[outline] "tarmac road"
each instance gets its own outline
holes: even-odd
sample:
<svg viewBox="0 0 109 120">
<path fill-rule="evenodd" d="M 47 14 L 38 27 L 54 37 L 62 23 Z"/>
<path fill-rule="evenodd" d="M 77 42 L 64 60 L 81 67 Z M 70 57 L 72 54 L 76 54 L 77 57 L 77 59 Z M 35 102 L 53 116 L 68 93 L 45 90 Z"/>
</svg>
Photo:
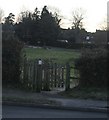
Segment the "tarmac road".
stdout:
<svg viewBox="0 0 109 120">
<path fill-rule="evenodd" d="M 74 111 L 68 110 L 61 110 L 55 109 L 45 108 L 31 107 L 15 106 L 3 105 L 2 112 L 2 118 L 107 118 L 107 114 L 106 113 L 92 112 Z"/>
</svg>

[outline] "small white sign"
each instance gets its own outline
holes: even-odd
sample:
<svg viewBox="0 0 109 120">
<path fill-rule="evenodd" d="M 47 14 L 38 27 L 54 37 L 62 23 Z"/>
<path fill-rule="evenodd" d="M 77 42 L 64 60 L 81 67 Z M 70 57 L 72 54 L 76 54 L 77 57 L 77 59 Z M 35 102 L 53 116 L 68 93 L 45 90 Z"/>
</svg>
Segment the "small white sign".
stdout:
<svg viewBox="0 0 109 120">
<path fill-rule="evenodd" d="M 42 65 L 42 60 L 39 60 L 38 63 L 40 65 Z"/>
</svg>

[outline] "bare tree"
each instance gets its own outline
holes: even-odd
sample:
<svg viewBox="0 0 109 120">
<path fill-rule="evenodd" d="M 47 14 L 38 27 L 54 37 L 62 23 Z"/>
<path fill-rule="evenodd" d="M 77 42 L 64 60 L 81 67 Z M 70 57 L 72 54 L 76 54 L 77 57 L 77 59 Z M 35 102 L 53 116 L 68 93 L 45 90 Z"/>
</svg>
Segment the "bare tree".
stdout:
<svg viewBox="0 0 109 120">
<path fill-rule="evenodd" d="M 85 13 L 85 12 L 82 8 L 79 8 L 75 9 L 72 13 L 72 18 L 73 16 L 72 21 L 72 28 L 75 29 L 82 29 L 83 27 L 83 21 Z"/>
<path fill-rule="evenodd" d="M 2 19 L 4 15 L 4 11 L 0 8 L 0 24 L 2 21 Z"/>
<path fill-rule="evenodd" d="M 98 25 L 99 30 L 104 30 L 105 31 L 109 29 L 108 24 L 108 22 L 106 16 Z"/>
<path fill-rule="evenodd" d="M 85 10 L 82 9 L 82 8 L 79 8 L 75 9 L 72 13 L 72 20 L 71 18 L 73 32 L 74 36 L 75 42 L 79 42 L 80 40 L 80 35 L 81 31 L 83 28 L 83 21 L 85 17 Z"/>
<path fill-rule="evenodd" d="M 107 29 L 109 32 L 109 22 L 107 20 Z"/>
<path fill-rule="evenodd" d="M 17 21 L 18 23 L 23 21 L 25 18 L 29 18 L 30 17 L 31 19 L 32 13 L 31 12 L 27 10 L 28 11 L 24 11 L 20 13 L 19 14 L 17 18 Z"/>
</svg>

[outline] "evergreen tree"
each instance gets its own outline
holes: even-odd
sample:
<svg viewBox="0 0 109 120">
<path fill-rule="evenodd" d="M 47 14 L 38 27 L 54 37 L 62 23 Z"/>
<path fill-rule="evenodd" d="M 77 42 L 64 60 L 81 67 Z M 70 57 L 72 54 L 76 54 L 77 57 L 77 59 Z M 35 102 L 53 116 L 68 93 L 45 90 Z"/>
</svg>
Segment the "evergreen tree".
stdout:
<svg viewBox="0 0 109 120">
<path fill-rule="evenodd" d="M 56 42 L 59 32 L 60 27 L 59 24 L 60 21 L 58 20 L 57 16 L 53 16 L 53 14 L 52 13 L 48 11 L 47 6 L 44 6 L 43 11 L 42 9 L 40 24 L 41 30 L 40 28 L 41 32 L 40 30 L 40 36 L 42 41 L 44 45 L 52 45 Z"/>
</svg>

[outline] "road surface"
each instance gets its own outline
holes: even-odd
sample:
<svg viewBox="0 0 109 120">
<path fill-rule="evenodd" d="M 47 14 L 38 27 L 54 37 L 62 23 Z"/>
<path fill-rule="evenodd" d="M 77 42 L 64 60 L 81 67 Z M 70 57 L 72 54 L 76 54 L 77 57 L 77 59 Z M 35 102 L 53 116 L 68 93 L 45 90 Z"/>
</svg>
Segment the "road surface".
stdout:
<svg viewBox="0 0 109 120">
<path fill-rule="evenodd" d="M 64 110 L 52 109 L 32 107 L 28 107 L 16 106 L 11 106 L 3 105 L 2 112 L 2 116 L 3 114 L 2 118 L 107 118 L 107 114 L 106 113 L 92 112 L 84 112 L 78 111 Z"/>
</svg>

